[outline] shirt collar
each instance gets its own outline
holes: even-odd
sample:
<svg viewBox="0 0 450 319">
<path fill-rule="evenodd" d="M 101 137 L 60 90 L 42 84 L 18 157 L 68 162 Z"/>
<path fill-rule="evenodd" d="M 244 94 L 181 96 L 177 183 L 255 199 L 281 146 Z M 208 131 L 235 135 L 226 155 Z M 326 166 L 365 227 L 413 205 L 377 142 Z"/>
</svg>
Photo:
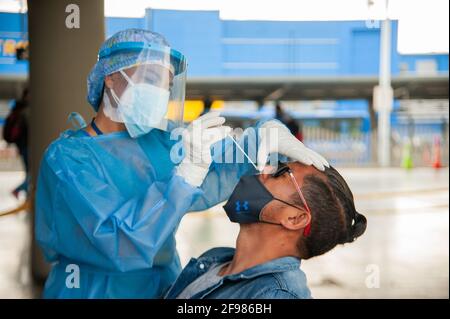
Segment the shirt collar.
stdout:
<svg viewBox="0 0 450 319">
<path fill-rule="evenodd" d="M 274 259 L 247 269 L 239 273 L 225 276 L 223 277 L 231 280 L 242 279 L 248 279 L 271 273 L 276 273 L 299 269 L 301 261 L 295 257 L 288 256 Z M 212 264 L 223 263 L 231 261 L 235 252 L 235 248 L 218 247 L 220 248 L 214 248 L 208 251 L 199 257 L 198 261 L 204 263 L 208 269 Z"/>
</svg>

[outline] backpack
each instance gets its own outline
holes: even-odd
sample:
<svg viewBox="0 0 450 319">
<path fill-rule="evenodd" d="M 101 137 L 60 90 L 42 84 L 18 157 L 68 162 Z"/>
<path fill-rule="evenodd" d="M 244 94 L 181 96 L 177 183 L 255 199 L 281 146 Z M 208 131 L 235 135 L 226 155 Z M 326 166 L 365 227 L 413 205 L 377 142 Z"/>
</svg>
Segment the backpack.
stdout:
<svg viewBox="0 0 450 319">
<path fill-rule="evenodd" d="M 11 143 L 18 143 L 23 137 L 25 130 L 24 125 L 25 125 L 22 114 L 22 108 L 14 108 L 8 116 L 5 121 L 3 128 L 3 137 L 6 142 Z"/>
</svg>

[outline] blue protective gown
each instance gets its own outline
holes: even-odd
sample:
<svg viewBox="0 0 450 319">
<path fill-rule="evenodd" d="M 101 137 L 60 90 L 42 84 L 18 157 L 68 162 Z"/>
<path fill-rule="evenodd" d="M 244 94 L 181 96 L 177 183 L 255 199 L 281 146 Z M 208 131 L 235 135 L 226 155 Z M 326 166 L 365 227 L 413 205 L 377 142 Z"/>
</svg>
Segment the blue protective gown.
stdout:
<svg viewBox="0 0 450 319">
<path fill-rule="evenodd" d="M 46 257 L 53 265 L 45 285 L 44 298 L 160 298 L 181 272 L 180 262 L 176 250 L 175 233 L 183 215 L 190 211 L 204 210 L 228 198 L 239 179 L 243 174 L 256 172 L 249 163 L 239 164 L 213 162 L 201 188 L 192 187 L 181 177 L 174 174 L 174 164 L 169 156 L 173 144 L 182 142 L 170 139 L 170 133 L 154 129 L 150 133 L 133 140 L 126 131 L 90 137 L 83 131 L 66 131 L 48 147 L 41 163 L 36 196 L 36 213 L 35 228 L 36 238 Z M 230 140 L 223 140 L 215 157 L 236 152 Z M 247 142 L 257 138 L 254 133 L 248 135 L 246 130 L 239 144 L 251 148 L 258 143 Z"/>
</svg>

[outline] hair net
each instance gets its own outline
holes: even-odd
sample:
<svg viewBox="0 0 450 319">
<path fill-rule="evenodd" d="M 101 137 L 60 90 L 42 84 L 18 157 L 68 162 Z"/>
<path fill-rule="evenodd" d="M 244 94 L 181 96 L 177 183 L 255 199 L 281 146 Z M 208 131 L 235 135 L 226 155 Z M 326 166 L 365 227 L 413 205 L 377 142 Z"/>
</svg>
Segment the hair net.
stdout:
<svg viewBox="0 0 450 319">
<path fill-rule="evenodd" d="M 105 76 L 125 68 L 140 64 L 148 63 L 149 55 L 142 54 L 142 46 L 147 46 L 154 45 L 166 48 L 169 48 L 169 44 L 162 35 L 147 30 L 139 29 L 128 29 L 116 33 L 104 42 L 99 51 L 98 60 L 92 69 L 87 79 L 88 91 L 87 97 L 88 101 L 94 108 L 96 112 L 101 102 Z M 175 58 L 173 61 L 176 74 L 177 73 L 185 70 L 177 70 L 178 65 Z M 152 59 L 156 59 L 153 54 Z"/>
</svg>

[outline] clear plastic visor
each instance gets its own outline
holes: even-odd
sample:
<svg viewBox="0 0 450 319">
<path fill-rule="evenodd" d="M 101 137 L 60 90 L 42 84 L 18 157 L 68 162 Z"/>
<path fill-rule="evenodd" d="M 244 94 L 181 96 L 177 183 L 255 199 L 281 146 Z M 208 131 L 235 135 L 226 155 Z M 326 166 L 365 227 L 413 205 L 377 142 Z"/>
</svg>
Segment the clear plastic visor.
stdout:
<svg viewBox="0 0 450 319">
<path fill-rule="evenodd" d="M 138 125 L 145 128 L 158 128 L 164 130 L 182 125 L 185 93 L 186 73 L 186 61 L 181 54 L 175 54 L 173 50 L 147 50 L 139 52 L 134 65 L 124 68 L 105 76 L 104 105 L 104 112 L 111 120 L 127 124 Z"/>
</svg>

